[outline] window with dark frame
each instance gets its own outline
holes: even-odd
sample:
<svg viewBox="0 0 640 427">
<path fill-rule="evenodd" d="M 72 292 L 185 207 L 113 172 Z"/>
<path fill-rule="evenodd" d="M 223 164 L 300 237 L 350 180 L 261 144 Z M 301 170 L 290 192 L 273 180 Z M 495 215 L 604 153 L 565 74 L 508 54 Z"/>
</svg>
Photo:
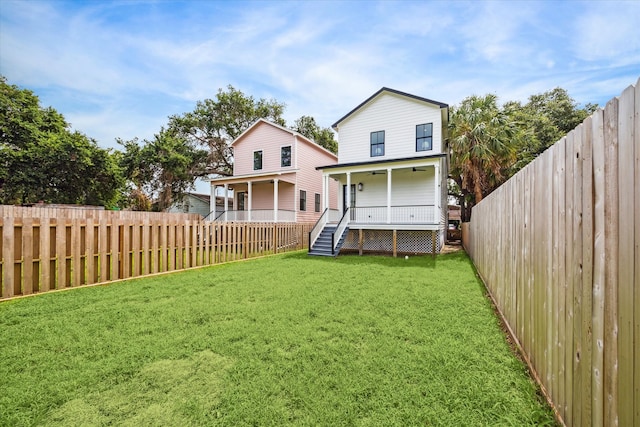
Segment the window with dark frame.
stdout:
<svg viewBox="0 0 640 427">
<path fill-rule="evenodd" d="M 427 151 L 432 150 L 433 138 L 433 123 L 428 123 L 426 124 L 421 124 L 416 126 L 416 151 Z"/>
<path fill-rule="evenodd" d="M 254 151 L 253 165 L 254 170 L 261 170 L 262 168 L 262 151 Z"/>
<path fill-rule="evenodd" d="M 291 146 L 283 146 L 285 147 L 281 147 L 281 167 L 286 167 L 291 166 Z"/>
<path fill-rule="evenodd" d="M 321 201 L 320 194 L 316 193 L 315 194 L 315 212 L 320 212 L 321 206 Z"/>
<path fill-rule="evenodd" d="M 371 132 L 370 137 L 371 152 L 370 156 L 373 157 L 380 156 L 384 156 L 385 131 L 377 131 L 375 132 Z"/>
<path fill-rule="evenodd" d="M 302 190 L 300 190 L 300 211 L 306 211 L 306 191 Z"/>
</svg>

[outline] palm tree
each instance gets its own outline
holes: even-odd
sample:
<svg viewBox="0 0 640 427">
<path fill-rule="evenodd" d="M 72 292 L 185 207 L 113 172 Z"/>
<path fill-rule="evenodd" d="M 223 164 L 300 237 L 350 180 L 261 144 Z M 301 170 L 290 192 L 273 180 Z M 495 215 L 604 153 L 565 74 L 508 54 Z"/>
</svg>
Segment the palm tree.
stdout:
<svg viewBox="0 0 640 427">
<path fill-rule="evenodd" d="M 451 155 L 450 176 L 458 184 L 463 194 L 471 196 L 471 205 L 475 205 L 506 180 L 516 157 L 516 145 L 514 127 L 507 114 L 497 106 L 497 95 L 489 94 L 483 97 L 475 96 L 468 97 L 462 101 L 459 107 L 453 108 L 449 124 L 449 132 Z"/>
</svg>

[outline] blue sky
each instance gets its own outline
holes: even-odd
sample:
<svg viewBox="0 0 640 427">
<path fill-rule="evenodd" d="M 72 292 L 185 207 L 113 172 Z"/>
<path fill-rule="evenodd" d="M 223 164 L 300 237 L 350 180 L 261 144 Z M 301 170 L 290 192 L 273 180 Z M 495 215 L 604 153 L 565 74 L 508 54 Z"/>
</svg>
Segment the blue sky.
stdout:
<svg viewBox="0 0 640 427">
<path fill-rule="evenodd" d="M 255 98 L 272 98 L 286 104 L 285 118 L 289 124 L 302 115 L 310 115 L 326 128 L 380 88 L 385 86 L 454 105 L 471 94 L 497 93 L 501 102 L 526 99 L 531 95 L 562 86 L 581 104 L 592 103 L 604 104 L 640 77 L 640 1 L 341 1 L 183 1 L 0 1 L 0 73 L 12 83 L 35 91 L 43 105 L 55 107 L 78 130 L 97 140 L 102 147 L 116 147 L 115 138 L 151 138 L 166 122 L 168 116 L 193 110 L 196 101 L 214 97 L 218 90 L 230 84 Z"/>
</svg>

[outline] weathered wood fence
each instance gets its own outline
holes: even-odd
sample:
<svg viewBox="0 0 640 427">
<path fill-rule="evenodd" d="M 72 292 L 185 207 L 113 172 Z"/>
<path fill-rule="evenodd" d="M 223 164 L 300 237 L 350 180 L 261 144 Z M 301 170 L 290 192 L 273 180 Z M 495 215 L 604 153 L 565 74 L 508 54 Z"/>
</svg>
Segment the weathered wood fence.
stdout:
<svg viewBox="0 0 640 427">
<path fill-rule="evenodd" d="M 117 280 L 214 264 L 300 249 L 308 248 L 308 233 L 313 224 L 273 223 L 221 223 L 203 222 L 199 215 L 64 209 L 31 208 L 7 206 L 0 206 L 0 234 L 2 238 L 0 257 L 1 299 Z"/>
<path fill-rule="evenodd" d="M 563 421 L 570 426 L 640 426 L 640 79 L 635 87 L 631 86 L 584 122 L 475 207 L 465 241 L 467 249 L 507 323 Z"/>
</svg>

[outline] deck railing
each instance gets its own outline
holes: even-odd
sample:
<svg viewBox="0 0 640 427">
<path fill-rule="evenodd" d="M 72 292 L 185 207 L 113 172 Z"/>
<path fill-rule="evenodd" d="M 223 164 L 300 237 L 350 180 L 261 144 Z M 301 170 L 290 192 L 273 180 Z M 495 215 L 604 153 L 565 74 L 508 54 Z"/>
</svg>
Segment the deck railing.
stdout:
<svg viewBox="0 0 640 427">
<path fill-rule="evenodd" d="M 386 223 L 403 224 L 430 224 L 439 222 L 437 221 L 435 205 L 404 205 L 400 206 L 392 206 L 389 208 L 385 206 L 356 207 L 351 208 L 350 221 L 355 223 L 368 224 L 382 224 Z"/>
<path fill-rule="evenodd" d="M 214 221 L 242 222 L 295 222 L 296 218 L 296 214 L 295 211 L 277 209 L 277 221 L 273 209 L 258 209 L 256 210 L 229 210 L 218 215 Z"/>
</svg>

